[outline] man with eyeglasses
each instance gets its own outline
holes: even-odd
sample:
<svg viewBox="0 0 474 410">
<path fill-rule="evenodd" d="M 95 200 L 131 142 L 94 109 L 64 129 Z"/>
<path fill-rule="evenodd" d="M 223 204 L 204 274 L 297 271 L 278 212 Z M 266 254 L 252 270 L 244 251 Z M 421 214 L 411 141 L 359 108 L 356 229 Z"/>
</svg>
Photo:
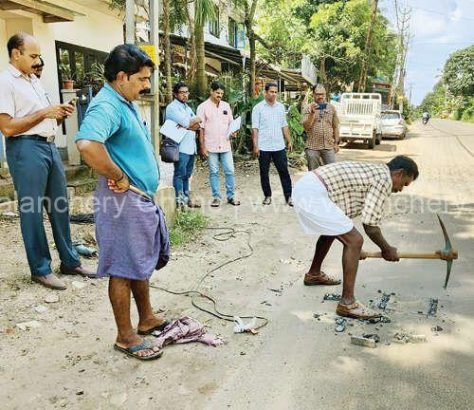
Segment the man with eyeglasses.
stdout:
<svg viewBox="0 0 474 410">
<path fill-rule="evenodd" d="M 303 110 L 303 125 L 308 137 L 305 146 L 305 153 L 308 165 L 308 170 L 313 170 L 323 165 L 336 162 L 336 154 L 339 150 L 339 144 L 340 140 L 339 131 L 339 122 L 335 107 L 333 105 L 326 102 L 326 91 L 323 85 L 318 84 L 312 87 L 314 102 L 306 106 Z"/>
<path fill-rule="evenodd" d="M 32 280 L 46 287 L 59 290 L 67 289 L 65 283 L 52 273 L 51 258 L 43 221 L 43 209 L 47 212 L 51 225 L 54 239 L 61 261 L 60 272 L 64 274 L 95 277 L 95 273 L 81 266 L 81 262 L 78 254 L 72 245 L 70 230 L 66 180 L 61 158 L 54 141 L 58 126 L 63 120 L 74 112 L 74 106 L 70 104 L 51 105 L 49 98 L 35 74 L 35 69 L 40 63 L 40 46 L 34 37 L 25 33 L 20 33 L 10 37 L 7 46 L 10 62 L 6 70 L 0 74 L 0 130 L 6 138 L 6 147 L 7 161 L 17 195 L 22 233 Z"/>
<path fill-rule="evenodd" d="M 200 208 L 200 204 L 191 200 L 190 195 L 189 180 L 193 171 L 197 149 L 196 140 L 197 136 L 196 131 L 200 129 L 201 118 L 195 115 L 187 103 L 189 99 L 189 91 L 187 85 L 183 82 L 179 82 L 173 86 L 173 92 L 174 100 L 167 106 L 164 119 L 173 121 L 182 127 L 187 129 L 188 131 L 179 144 L 179 161 L 174 164 L 173 185 L 175 189 L 177 206 L 180 208 L 187 206 L 190 208 Z"/>
</svg>

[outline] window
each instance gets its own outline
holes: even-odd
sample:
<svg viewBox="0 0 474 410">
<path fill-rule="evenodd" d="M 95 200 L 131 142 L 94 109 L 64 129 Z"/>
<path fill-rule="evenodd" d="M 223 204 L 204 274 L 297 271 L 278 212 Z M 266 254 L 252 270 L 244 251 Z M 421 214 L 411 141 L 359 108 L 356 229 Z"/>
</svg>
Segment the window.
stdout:
<svg viewBox="0 0 474 410">
<path fill-rule="evenodd" d="M 93 83 L 96 79 L 91 77 L 93 77 L 94 67 L 99 64 L 103 64 L 107 56 L 106 52 L 95 50 L 57 41 L 56 46 L 57 61 L 59 62 L 58 74 L 60 82 L 66 78 L 63 78 L 65 71 L 69 74 L 75 82 L 75 88 L 82 88 L 84 85 Z"/>
<path fill-rule="evenodd" d="M 209 30 L 210 34 L 218 38 L 220 37 L 219 14 L 219 9 L 217 5 L 215 7 L 215 18 L 210 20 L 209 23 Z"/>
<path fill-rule="evenodd" d="M 237 22 L 233 19 L 229 18 L 228 34 L 229 40 L 229 45 L 235 48 L 238 48 L 238 26 Z"/>
</svg>

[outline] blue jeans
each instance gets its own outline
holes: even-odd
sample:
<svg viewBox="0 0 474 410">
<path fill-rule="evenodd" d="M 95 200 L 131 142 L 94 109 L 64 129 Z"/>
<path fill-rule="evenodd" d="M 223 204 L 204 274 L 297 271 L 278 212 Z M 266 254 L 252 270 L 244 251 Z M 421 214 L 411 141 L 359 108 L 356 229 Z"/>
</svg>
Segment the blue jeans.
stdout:
<svg viewBox="0 0 474 410">
<path fill-rule="evenodd" d="M 187 204 L 189 197 L 189 180 L 192 174 L 195 160 L 195 155 L 190 155 L 179 152 L 179 161 L 174 164 L 173 186 L 174 186 L 176 194 L 176 200 L 178 204 Z"/>
<path fill-rule="evenodd" d="M 68 267 L 77 267 L 81 263 L 78 254 L 72 245 L 69 221 L 69 216 L 65 174 L 59 152 L 54 144 L 39 140 L 12 137 L 7 139 L 6 144 L 7 159 L 10 171 L 18 198 L 21 230 L 31 274 L 38 276 L 51 274 L 51 257 L 43 221 L 43 207 L 46 211 L 51 224 L 54 240 L 62 263 Z"/>
<path fill-rule="evenodd" d="M 210 184 L 213 198 L 217 198 L 221 199 L 220 190 L 220 182 L 219 173 L 221 164 L 223 168 L 225 179 L 225 183 L 227 199 L 231 199 L 234 198 L 234 169 L 233 156 L 231 151 L 221 153 L 208 153 L 208 158 L 210 173 Z"/>
</svg>

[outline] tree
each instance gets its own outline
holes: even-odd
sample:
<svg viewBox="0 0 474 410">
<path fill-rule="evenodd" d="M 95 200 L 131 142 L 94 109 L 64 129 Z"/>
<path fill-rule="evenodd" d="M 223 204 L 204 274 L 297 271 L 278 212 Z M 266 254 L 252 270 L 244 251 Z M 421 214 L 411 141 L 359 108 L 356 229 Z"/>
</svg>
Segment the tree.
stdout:
<svg viewBox="0 0 474 410">
<path fill-rule="evenodd" d="M 465 97 L 474 96 L 474 45 L 455 52 L 449 57 L 444 67 L 443 78 L 447 88 L 454 96 L 460 96 Z"/>
<path fill-rule="evenodd" d="M 366 58 L 364 52 L 367 40 L 367 34 L 371 16 L 371 8 L 366 0 L 351 0 L 344 2 L 340 1 L 320 6 L 317 13 L 312 16 L 310 25 L 311 29 L 310 38 L 313 40 L 305 45 L 306 52 L 320 61 L 320 74 L 321 82 L 325 83 L 329 90 L 340 91 L 359 82 L 361 73 L 361 61 Z M 388 21 L 383 15 L 377 14 L 372 30 L 371 52 L 367 57 L 367 76 L 383 76 L 391 79 L 394 71 L 396 57 L 395 52 L 396 35 L 390 31 Z"/>
<path fill-rule="evenodd" d="M 197 91 L 199 95 L 204 95 L 207 90 L 207 78 L 205 68 L 205 51 L 204 28 L 206 23 L 211 19 L 218 18 L 215 12 L 215 3 L 211 0 L 194 0 L 194 43 L 196 51 L 196 71 L 195 76 L 191 72 L 191 78 L 195 80 Z"/>
<path fill-rule="evenodd" d="M 267 61 L 274 62 L 285 67 L 292 68 L 295 64 L 300 62 L 304 44 L 308 40 L 306 32 L 306 27 L 301 19 L 294 15 L 294 8 L 301 3 L 301 0 L 266 0 L 263 4 L 262 13 L 259 17 L 257 24 L 257 39 L 261 45 L 258 49 L 258 53 Z"/>
</svg>

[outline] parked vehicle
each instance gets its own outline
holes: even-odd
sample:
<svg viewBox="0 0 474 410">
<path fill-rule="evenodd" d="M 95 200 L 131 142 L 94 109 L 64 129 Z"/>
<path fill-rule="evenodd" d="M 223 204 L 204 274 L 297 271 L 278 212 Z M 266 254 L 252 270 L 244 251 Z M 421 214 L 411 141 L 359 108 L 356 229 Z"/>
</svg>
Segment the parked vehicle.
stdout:
<svg viewBox="0 0 474 410">
<path fill-rule="evenodd" d="M 373 149 L 376 144 L 380 144 L 382 138 L 380 125 L 381 115 L 381 95 L 377 93 L 343 93 L 341 97 L 340 102 L 337 106 L 340 123 L 340 134 L 342 142 L 347 141 L 361 140 L 367 143 L 369 149 Z"/>
<path fill-rule="evenodd" d="M 381 129 L 383 138 L 394 137 L 400 139 L 405 139 L 407 132 L 407 126 L 403 117 L 400 111 L 392 110 L 387 110 L 382 112 L 381 119 Z"/>
</svg>

